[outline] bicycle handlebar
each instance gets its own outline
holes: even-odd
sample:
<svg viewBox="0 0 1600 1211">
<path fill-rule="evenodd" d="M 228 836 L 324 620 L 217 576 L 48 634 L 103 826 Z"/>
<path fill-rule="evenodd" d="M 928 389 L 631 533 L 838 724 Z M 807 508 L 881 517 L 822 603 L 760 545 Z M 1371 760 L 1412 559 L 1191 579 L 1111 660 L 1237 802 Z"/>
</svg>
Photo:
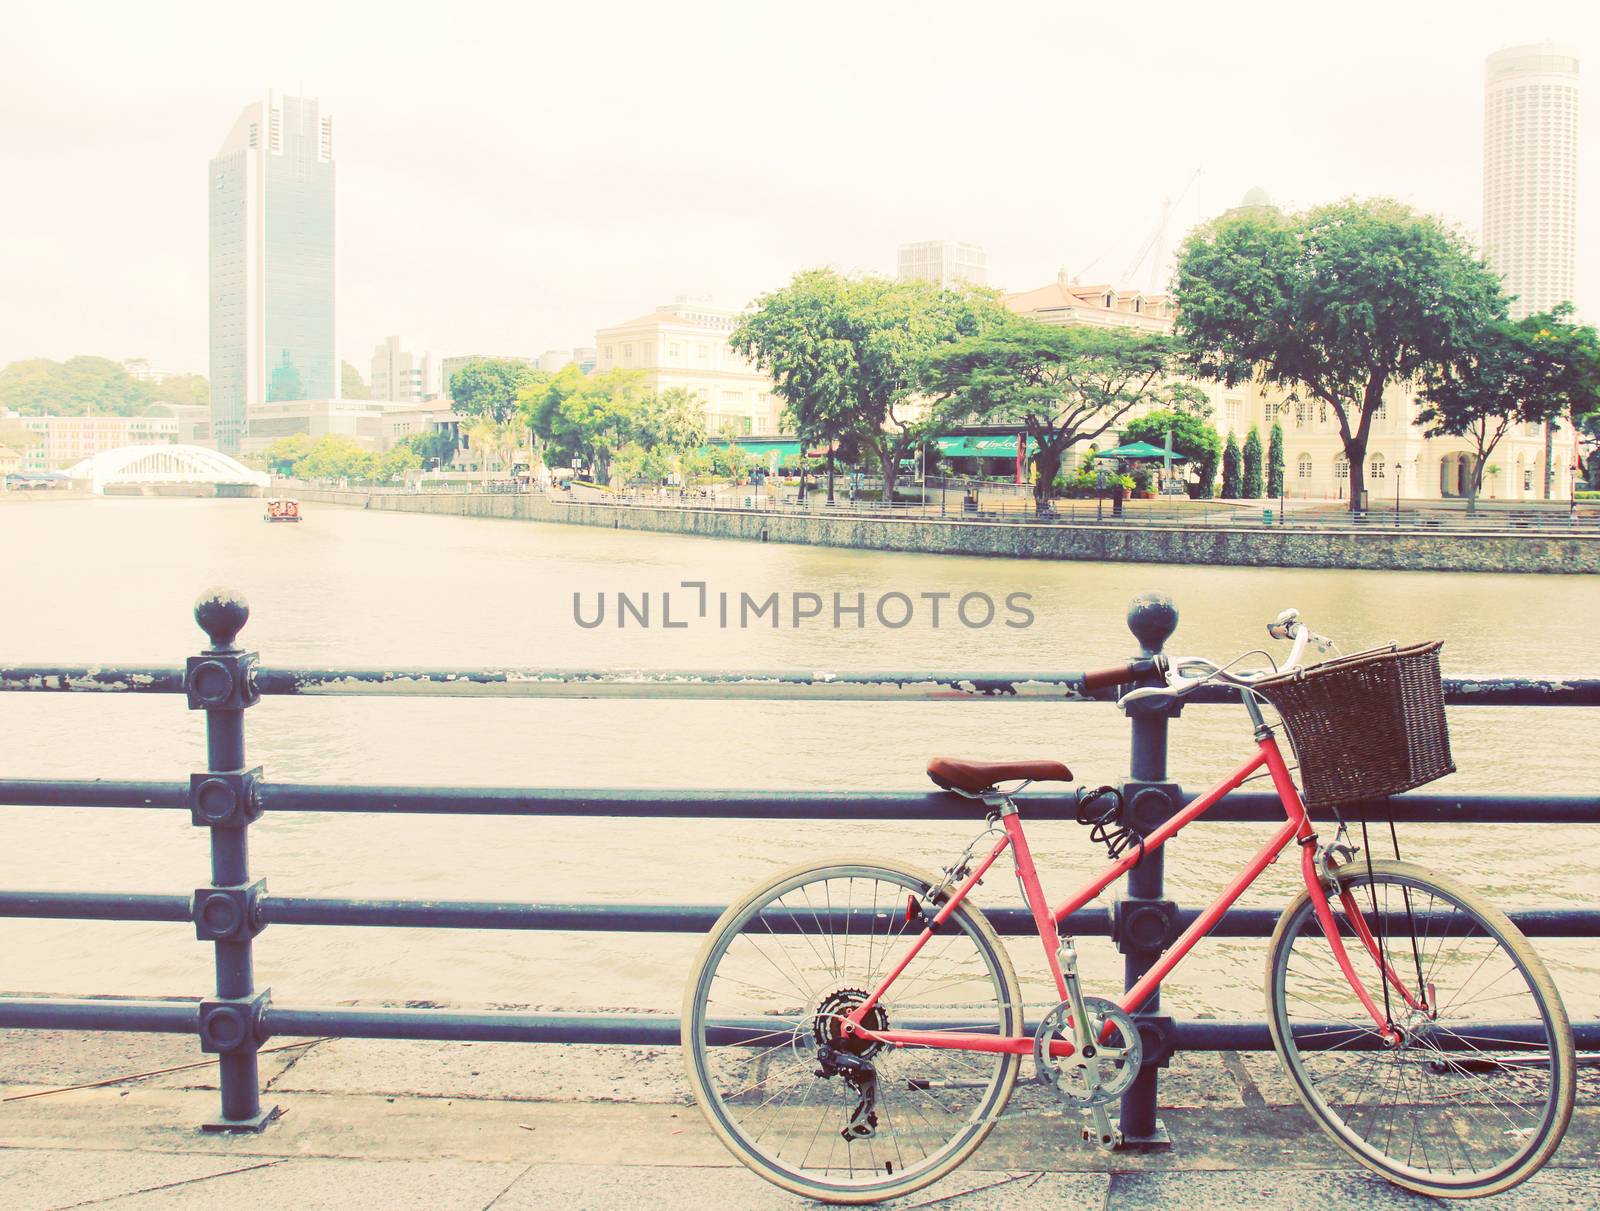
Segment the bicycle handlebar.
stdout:
<svg viewBox="0 0 1600 1211">
<path fill-rule="evenodd" d="M 1130 683 L 1149 673 L 1157 671 L 1161 668 L 1162 662 L 1154 658 L 1131 661 L 1122 665 L 1083 673 L 1083 689 L 1089 691 Z"/>
<path fill-rule="evenodd" d="M 1307 643 L 1315 642 L 1323 652 L 1335 647 L 1332 640 L 1311 631 L 1301 620 L 1297 610 L 1290 608 L 1281 612 L 1267 628 L 1269 635 L 1279 640 L 1291 640 L 1293 645 L 1287 659 L 1273 668 L 1237 672 L 1204 657 L 1177 657 L 1169 660 L 1136 662 L 1148 665 L 1154 663 L 1164 674 L 1165 686 L 1145 686 L 1133 690 L 1118 699 L 1118 706 L 1153 697 L 1179 698 L 1206 682 L 1216 680 L 1247 689 L 1255 682 L 1301 668 Z M 1122 673 L 1122 668 L 1085 676 L 1085 686 L 1090 689 L 1089 677 Z M 1123 683 L 1102 681 L 1097 684 L 1119 684 Z"/>
</svg>

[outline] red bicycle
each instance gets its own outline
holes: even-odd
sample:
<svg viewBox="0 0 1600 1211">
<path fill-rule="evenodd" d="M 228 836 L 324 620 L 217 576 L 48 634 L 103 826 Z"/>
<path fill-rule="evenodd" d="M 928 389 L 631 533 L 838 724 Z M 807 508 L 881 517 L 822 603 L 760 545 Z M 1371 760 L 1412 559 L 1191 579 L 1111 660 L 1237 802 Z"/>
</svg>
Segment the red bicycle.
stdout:
<svg viewBox="0 0 1600 1211">
<path fill-rule="evenodd" d="M 1320 844 L 1262 703 L 1275 706 L 1296 747 L 1309 802 L 1369 797 L 1415 786 L 1450 769 L 1435 644 L 1345 657 L 1302 669 L 1306 646 L 1334 647 L 1286 610 L 1268 631 L 1294 645 L 1283 667 L 1246 673 L 1202 658 L 1151 658 L 1085 676 L 1086 687 L 1136 685 L 1118 703 L 1181 696 L 1213 680 L 1239 686 L 1256 749 L 1235 771 L 1144 837 L 1125 826 L 1114 790 L 1078 790 L 1079 818 L 1110 851 L 1110 865 L 1054 909 L 1041 889 L 1014 794 L 1032 782 L 1069 782 L 1068 767 L 1052 760 L 982 763 L 937 758 L 927 768 L 935 783 L 982 806 L 987 826 L 937 877 L 904 864 L 844 858 L 780 873 L 731 906 L 709 933 L 686 991 L 682 1035 L 691 1085 L 714 1132 L 755 1173 L 795 1193 L 835 1203 L 868 1203 L 909 1193 L 947 1174 L 976 1151 L 1007 1107 L 1024 1057 L 1032 1057 L 1036 1080 L 1087 1117 L 1083 1138 L 1110 1149 L 1122 1138 L 1108 1107 L 1139 1075 L 1144 1049 L 1133 1015 L 1243 892 L 1292 843 L 1298 845 L 1304 888 L 1284 910 L 1268 946 L 1265 991 L 1272 1039 L 1284 1069 L 1309 1113 L 1356 1161 L 1398 1185 L 1440 1197 L 1496 1194 L 1526 1179 L 1556 1152 L 1573 1110 L 1576 1066 L 1571 1028 L 1559 994 L 1539 956 L 1507 917 L 1468 888 L 1398 860 L 1379 860 L 1354 848 L 1342 821 L 1332 843 Z M 1073 942 L 1057 926 L 1232 791 L 1264 769 L 1283 804 L 1284 824 L 1133 987 L 1112 999 L 1084 995 Z M 1057 1000 L 1025 1023 L 1023 993 L 1003 943 L 969 895 L 1007 850 L 1040 939 Z M 1443 741 L 1443 759 L 1418 760 L 1418 734 Z"/>
</svg>

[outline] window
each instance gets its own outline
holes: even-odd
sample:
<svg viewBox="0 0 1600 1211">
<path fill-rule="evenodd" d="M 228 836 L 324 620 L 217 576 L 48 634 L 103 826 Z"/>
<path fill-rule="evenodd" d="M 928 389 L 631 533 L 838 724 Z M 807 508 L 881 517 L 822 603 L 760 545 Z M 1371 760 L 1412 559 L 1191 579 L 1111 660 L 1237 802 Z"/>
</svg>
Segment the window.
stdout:
<svg viewBox="0 0 1600 1211">
<path fill-rule="evenodd" d="M 1375 419 L 1381 421 L 1387 419 L 1387 405 L 1386 401 L 1380 401 L 1375 414 Z"/>
<path fill-rule="evenodd" d="M 1325 425 L 1328 420 L 1328 408 L 1326 402 L 1319 402 L 1318 407 L 1318 423 Z"/>
<path fill-rule="evenodd" d="M 1523 477 L 1523 490 L 1525 493 L 1533 491 L 1533 473 L 1531 469 L 1525 469 Z"/>
<path fill-rule="evenodd" d="M 1297 402 L 1295 405 L 1295 422 L 1298 427 L 1304 427 L 1308 419 L 1308 406 L 1303 402 Z"/>
<path fill-rule="evenodd" d="M 1297 474 L 1299 479 L 1304 480 L 1309 480 L 1312 476 L 1313 463 L 1309 455 L 1302 454 L 1299 458 L 1297 464 Z"/>
<path fill-rule="evenodd" d="M 1385 463 L 1381 457 L 1375 457 L 1371 460 L 1370 467 L 1370 473 L 1369 477 L 1374 480 L 1383 479 L 1385 476 Z"/>
<path fill-rule="evenodd" d="M 677 343 L 670 343 L 668 348 L 669 352 L 669 357 L 675 361 L 681 357 L 681 345 Z"/>
<path fill-rule="evenodd" d="M 1344 456 L 1340 456 L 1335 460 L 1334 467 L 1334 475 L 1336 480 L 1347 480 L 1349 477 L 1349 462 Z"/>
<path fill-rule="evenodd" d="M 623 344 L 623 360 L 626 362 L 631 362 L 633 349 L 632 344 Z"/>
</svg>

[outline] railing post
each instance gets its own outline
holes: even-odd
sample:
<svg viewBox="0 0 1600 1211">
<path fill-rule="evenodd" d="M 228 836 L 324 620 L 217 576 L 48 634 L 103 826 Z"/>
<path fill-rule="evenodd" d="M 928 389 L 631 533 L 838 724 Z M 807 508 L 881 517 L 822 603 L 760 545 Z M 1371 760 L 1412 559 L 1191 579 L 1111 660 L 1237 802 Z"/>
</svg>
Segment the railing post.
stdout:
<svg viewBox="0 0 1600 1211">
<path fill-rule="evenodd" d="M 196 621 L 212 640 L 209 648 L 188 660 L 185 679 L 189 708 L 207 711 L 207 770 L 191 775 L 190 804 L 192 823 L 211 830 L 211 885 L 196 889 L 191 909 L 198 939 L 214 943 L 217 995 L 199 1006 L 198 1025 L 202 1051 L 219 1055 L 221 1117 L 201 1126 L 209 1131 L 259 1131 L 280 1112 L 260 1105 L 257 1052 L 263 1037 L 263 1016 L 270 993 L 254 989 L 252 940 L 262 929 L 259 903 L 265 889 L 264 881 L 249 882 L 247 828 L 260 814 L 260 767 L 245 769 L 243 711 L 260 700 L 255 681 L 256 653 L 241 650 L 234 641 L 250 615 L 242 594 L 215 587 L 201 594 L 194 607 Z"/>
<path fill-rule="evenodd" d="M 1175 701 L 1156 699 L 1132 704 L 1127 708 L 1132 732 L 1129 776 L 1122 786 L 1128 821 L 1142 834 L 1149 834 L 1175 811 L 1180 801 L 1179 789 L 1167 780 L 1168 722 L 1181 709 Z M 1115 903 L 1113 936 L 1125 959 L 1125 988 L 1132 988 L 1175 937 L 1176 908 L 1164 895 L 1164 853 L 1158 850 L 1144 857 L 1128 874 L 1126 894 Z M 1146 1001 L 1137 1015 L 1145 1052 L 1142 1071 L 1122 1097 L 1120 1125 L 1125 1149 L 1170 1149 L 1171 1139 L 1157 1114 L 1158 1073 L 1171 1057 L 1174 1030 L 1171 1018 L 1159 1014 L 1159 992 Z M 1159 654 L 1177 626 L 1178 612 L 1170 598 L 1154 592 L 1135 596 L 1127 614 L 1128 627 L 1140 644 L 1141 658 Z"/>
</svg>

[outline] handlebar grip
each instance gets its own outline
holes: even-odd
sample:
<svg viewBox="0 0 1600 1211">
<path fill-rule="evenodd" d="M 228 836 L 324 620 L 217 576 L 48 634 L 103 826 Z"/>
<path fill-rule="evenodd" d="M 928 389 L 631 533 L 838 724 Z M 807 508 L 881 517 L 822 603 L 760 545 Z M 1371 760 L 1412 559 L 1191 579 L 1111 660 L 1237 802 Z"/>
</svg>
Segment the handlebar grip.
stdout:
<svg viewBox="0 0 1600 1211">
<path fill-rule="evenodd" d="M 1153 659 L 1143 659 L 1116 666 L 1083 673 L 1083 689 L 1089 691 L 1131 683 L 1144 674 L 1155 671 L 1157 665 Z"/>
</svg>

